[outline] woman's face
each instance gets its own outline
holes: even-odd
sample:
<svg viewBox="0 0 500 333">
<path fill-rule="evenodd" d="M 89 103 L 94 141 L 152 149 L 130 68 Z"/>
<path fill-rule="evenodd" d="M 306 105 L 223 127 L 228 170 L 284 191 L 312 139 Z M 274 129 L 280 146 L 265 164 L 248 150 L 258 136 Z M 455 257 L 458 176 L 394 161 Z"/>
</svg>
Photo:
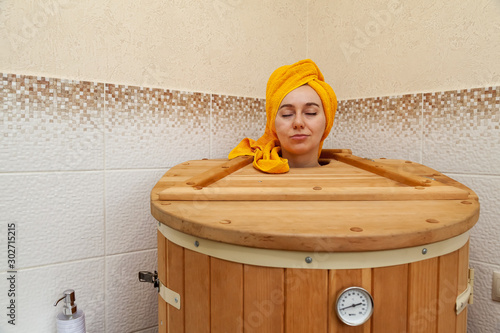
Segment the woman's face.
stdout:
<svg viewBox="0 0 500 333">
<path fill-rule="evenodd" d="M 276 116 L 275 123 L 276 132 L 282 148 L 282 156 L 289 159 L 290 158 L 310 155 L 316 164 L 317 163 L 319 146 L 326 127 L 326 119 L 321 100 L 315 90 L 308 85 L 304 85 L 295 89 L 285 96 L 280 105 Z"/>
</svg>

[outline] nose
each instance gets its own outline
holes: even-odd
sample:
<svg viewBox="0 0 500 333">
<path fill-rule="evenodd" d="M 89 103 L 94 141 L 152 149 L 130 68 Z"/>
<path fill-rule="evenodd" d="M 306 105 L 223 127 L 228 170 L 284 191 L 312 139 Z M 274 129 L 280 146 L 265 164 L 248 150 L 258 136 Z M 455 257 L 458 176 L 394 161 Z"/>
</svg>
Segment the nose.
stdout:
<svg viewBox="0 0 500 333">
<path fill-rule="evenodd" d="M 300 113 L 296 113 L 298 114 L 294 117 L 293 126 L 294 129 L 300 128 L 304 128 L 304 121 L 301 114 Z"/>
</svg>

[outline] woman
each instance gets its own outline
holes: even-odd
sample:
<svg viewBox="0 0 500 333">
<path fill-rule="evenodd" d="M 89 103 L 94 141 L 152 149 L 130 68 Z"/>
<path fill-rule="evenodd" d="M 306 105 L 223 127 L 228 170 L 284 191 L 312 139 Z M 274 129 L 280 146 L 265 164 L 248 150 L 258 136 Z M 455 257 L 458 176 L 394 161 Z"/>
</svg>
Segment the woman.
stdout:
<svg viewBox="0 0 500 333">
<path fill-rule="evenodd" d="M 254 156 L 253 164 L 255 168 L 267 173 L 285 173 L 291 168 L 319 166 L 318 159 L 320 155 L 322 146 L 332 127 L 337 104 L 336 96 L 332 88 L 325 82 L 322 74 L 314 62 L 308 59 L 291 65 L 283 66 L 274 71 L 269 79 L 266 90 L 266 109 L 267 121 L 264 135 L 256 141 L 246 137 L 229 155 L 229 159 L 239 156 L 246 155 Z"/>
</svg>

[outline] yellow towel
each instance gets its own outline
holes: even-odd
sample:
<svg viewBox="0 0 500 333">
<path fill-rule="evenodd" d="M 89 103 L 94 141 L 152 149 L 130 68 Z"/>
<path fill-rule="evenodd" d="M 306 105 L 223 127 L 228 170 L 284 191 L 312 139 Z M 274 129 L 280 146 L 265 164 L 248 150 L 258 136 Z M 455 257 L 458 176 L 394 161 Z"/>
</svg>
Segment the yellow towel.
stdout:
<svg viewBox="0 0 500 333">
<path fill-rule="evenodd" d="M 249 138 L 243 139 L 230 153 L 228 157 L 230 159 L 244 155 L 254 156 L 253 166 L 257 169 L 267 173 L 285 173 L 289 171 L 288 160 L 280 157 L 280 143 L 277 136 L 275 126 L 275 120 L 278 109 L 284 97 L 293 90 L 305 84 L 307 84 L 315 90 L 321 99 L 326 118 L 326 124 L 325 131 L 321 140 L 318 154 L 320 154 L 322 146 L 332 127 L 335 114 L 337 107 L 337 101 L 336 96 L 332 88 L 325 82 L 322 74 L 317 66 L 312 60 L 306 59 L 291 65 L 282 66 L 273 72 L 268 81 L 266 91 L 266 107 L 267 121 L 264 135 L 256 141 Z"/>
</svg>

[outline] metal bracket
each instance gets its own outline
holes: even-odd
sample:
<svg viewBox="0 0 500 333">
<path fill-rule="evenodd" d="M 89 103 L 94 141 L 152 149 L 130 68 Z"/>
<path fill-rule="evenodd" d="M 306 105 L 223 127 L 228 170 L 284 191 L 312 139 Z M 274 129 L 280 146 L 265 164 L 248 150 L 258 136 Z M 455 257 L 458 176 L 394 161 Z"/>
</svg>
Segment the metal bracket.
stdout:
<svg viewBox="0 0 500 333">
<path fill-rule="evenodd" d="M 141 271 L 138 273 L 138 277 L 140 282 L 144 282 L 153 283 L 154 287 L 158 289 L 159 292 L 159 282 L 158 275 L 157 271 L 154 271 L 154 273 L 152 273 L 148 271 Z"/>
<path fill-rule="evenodd" d="M 181 306 L 181 298 L 179 294 L 170 289 L 163 285 L 160 280 L 159 285 L 159 291 L 160 295 L 167 303 L 176 308 L 180 310 Z"/>
<path fill-rule="evenodd" d="M 469 304 L 473 304 L 473 296 L 474 274 L 474 269 L 469 268 L 469 271 L 468 282 L 466 290 L 457 297 L 456 304 L 456 314 L 459 315 L 468 305 Z"/>
<path fill-rule="evenodd" d="M 178 309 L 180 309 L 181 303 L 181 298 L 179 294 L 168 288 L 164 285 L 161 282 L 158 278 L 158 274 L 156 271 L 152 273 L 148 271 L 139 271 L 139 281 L 144 282 L 153 283 L 155 288 L 157 289 L 161 297 L 169 304 Z"/>
</svg>

